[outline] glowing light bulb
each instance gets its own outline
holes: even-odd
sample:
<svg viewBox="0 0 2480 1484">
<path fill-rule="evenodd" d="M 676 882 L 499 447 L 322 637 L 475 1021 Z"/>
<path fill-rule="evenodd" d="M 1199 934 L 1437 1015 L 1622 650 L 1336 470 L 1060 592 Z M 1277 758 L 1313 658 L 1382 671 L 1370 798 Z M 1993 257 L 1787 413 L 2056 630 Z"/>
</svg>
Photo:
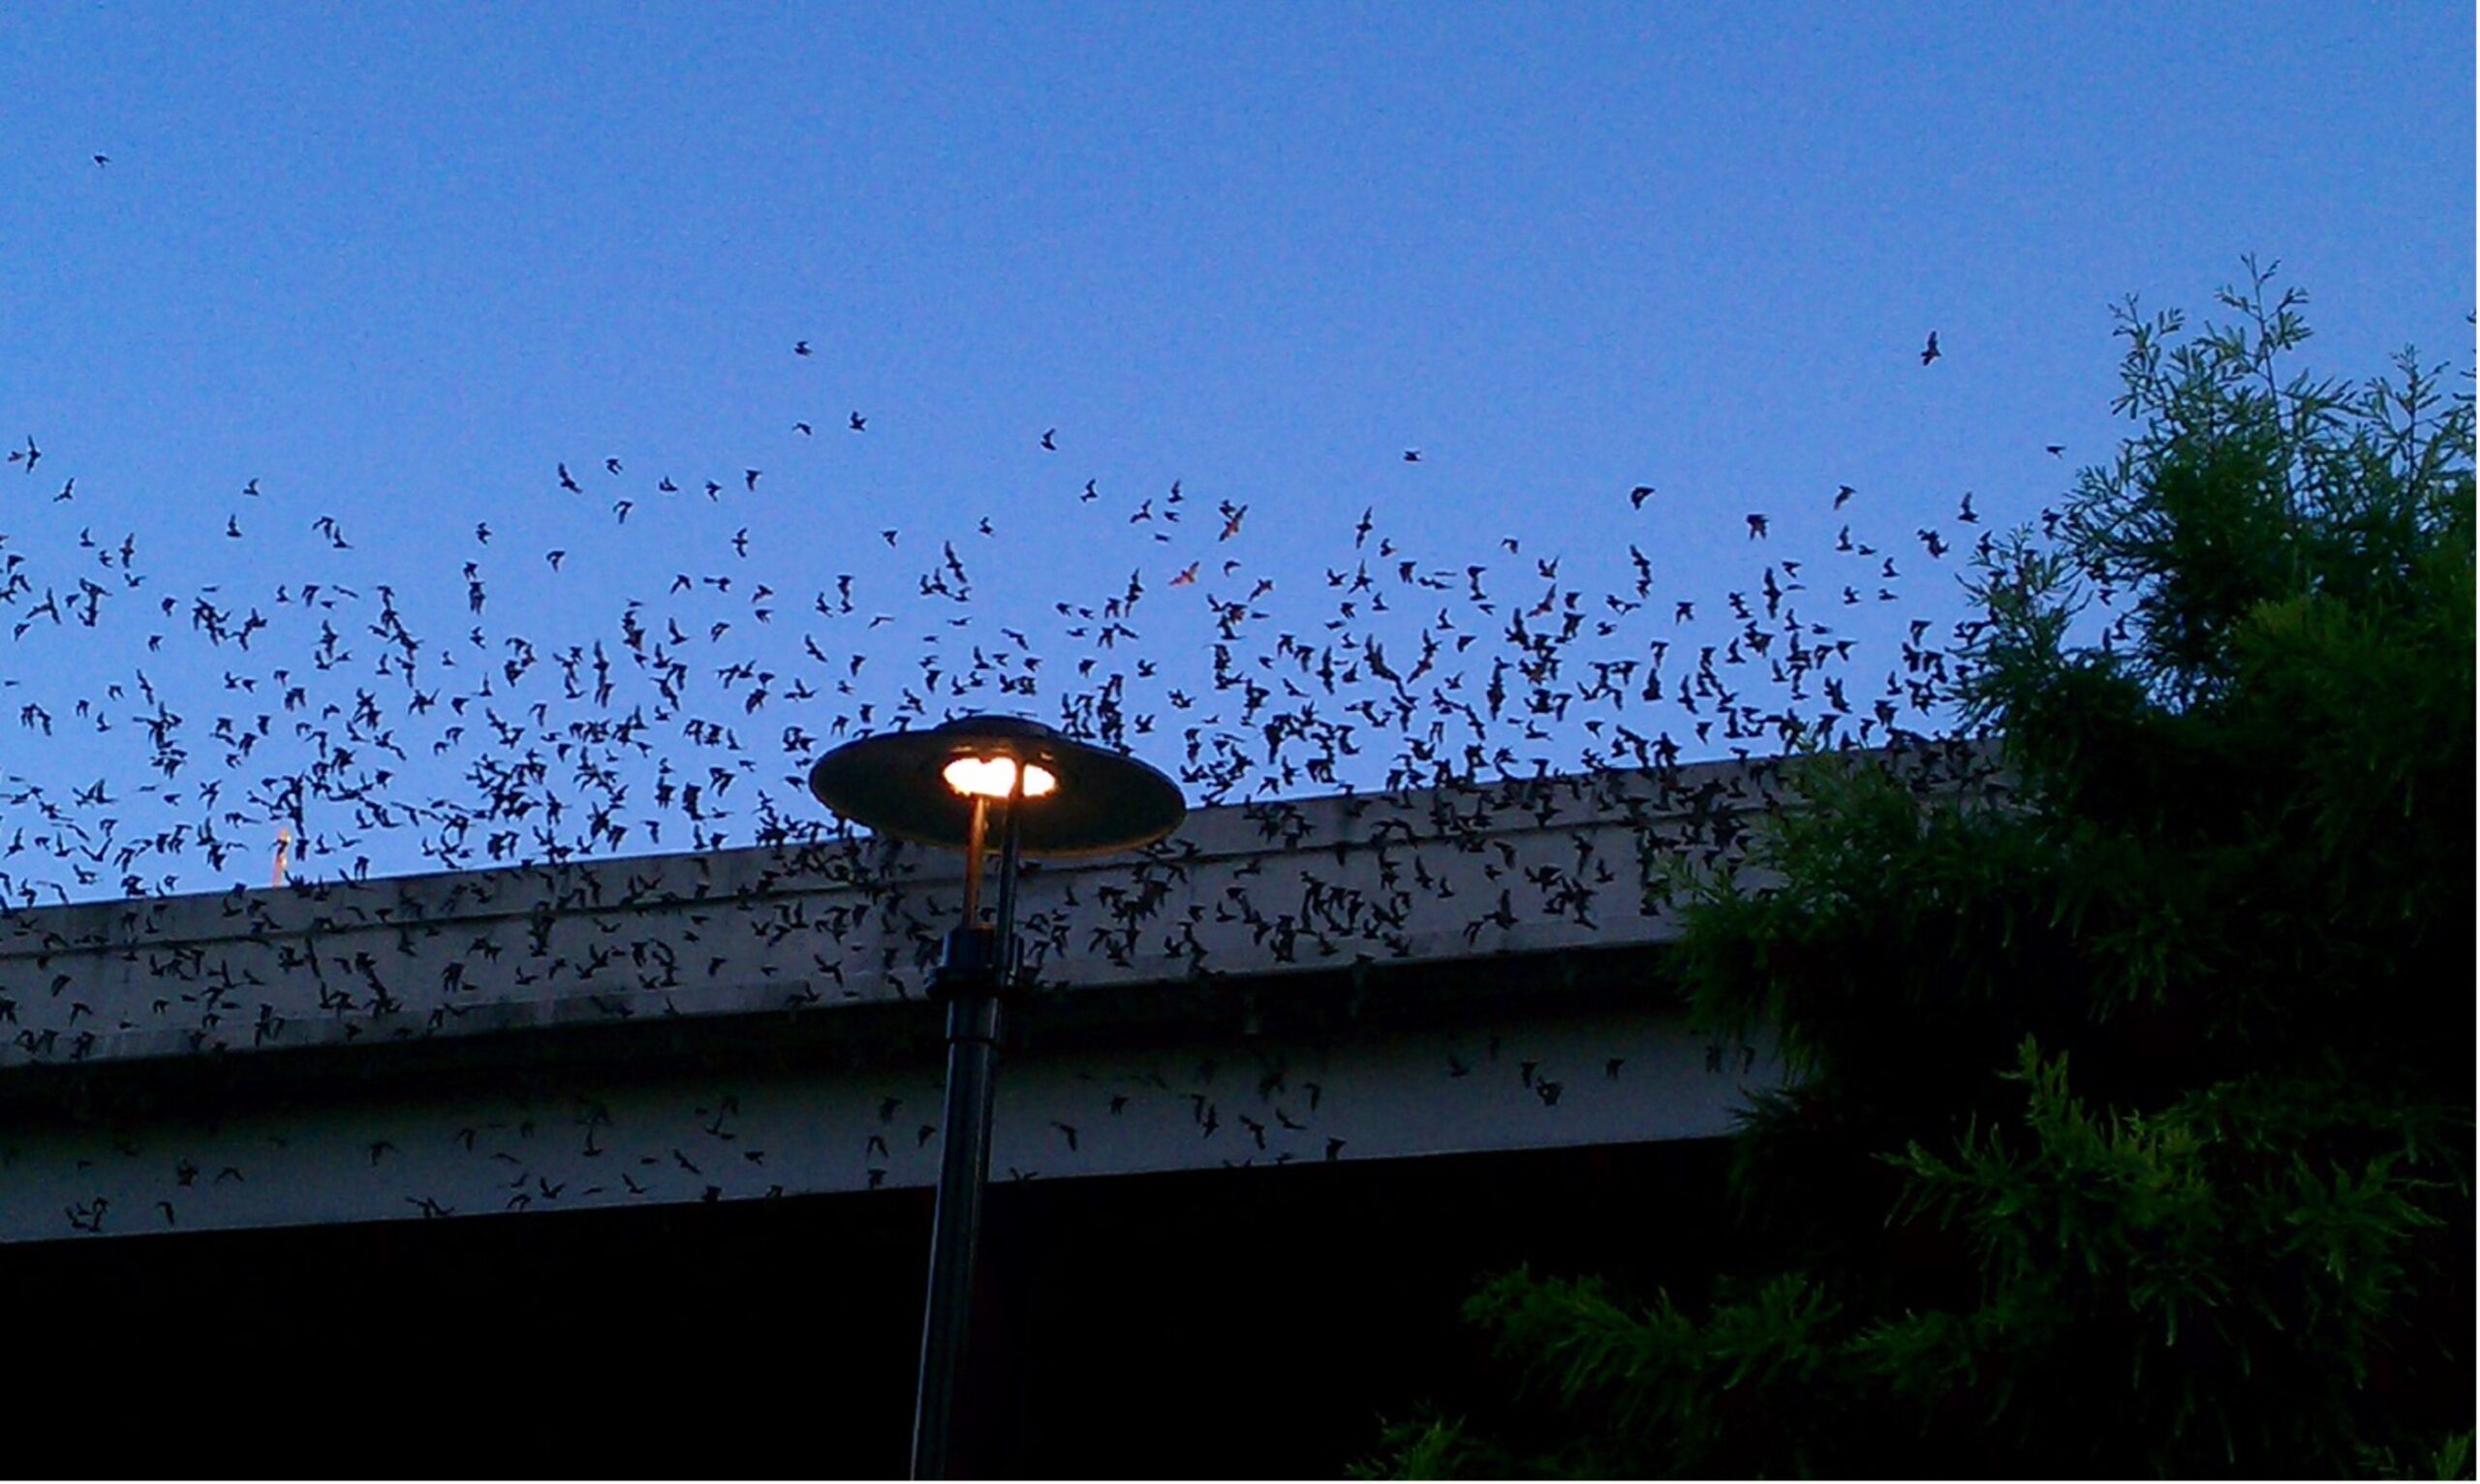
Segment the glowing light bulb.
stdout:
<svg viewBox="0 0 2480 1484">
<path fill-rule="evenodd" d="M 985 758 L 965 757 L 952 759 L 943 770 L 943 779 L 959 794 L 1004 800 L 1008 797 L 1015 781 L 1017 763 L 1006 757 Z M 1048 770 L 1037 764 L 1024 765 L 1023 797 L 1033 798 L 1050 794 L 1056 788 L 1056 779 Z"/>
</svg>

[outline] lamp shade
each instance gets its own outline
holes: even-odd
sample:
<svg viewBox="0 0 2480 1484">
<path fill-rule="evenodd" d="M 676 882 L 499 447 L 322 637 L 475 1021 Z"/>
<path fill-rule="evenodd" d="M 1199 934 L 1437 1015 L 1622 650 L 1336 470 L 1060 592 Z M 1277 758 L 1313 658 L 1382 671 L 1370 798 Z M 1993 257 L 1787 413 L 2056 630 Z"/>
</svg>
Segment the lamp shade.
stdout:
<svg viewBox="0 0 2480 1484">
<path fill-rule="evenodd" d="M 1008 759 L 1025 770 L 1030 784 L 1038 769 L 1052 780 L 1052 788 L 1037 796 L 1030 788 L 1018 804 L 1019 850 L 1026 857 L 1058 859 L 1105 853 L 1149 844 L 1170 833 L 1185 819 L 1186 805 L 1173 781 L 1135 757 L 1072 739 L 1038 723 L 1006 716 L 970 716 L 921 730 L 884 733 L 849 742 L 818 758 L 810 773 L 810 790 L 832 811 L 876 832 L 955 850 L 968 845 L 972 800 L 947 780 L 948 767 L 960 759 Z"/>
</svg>

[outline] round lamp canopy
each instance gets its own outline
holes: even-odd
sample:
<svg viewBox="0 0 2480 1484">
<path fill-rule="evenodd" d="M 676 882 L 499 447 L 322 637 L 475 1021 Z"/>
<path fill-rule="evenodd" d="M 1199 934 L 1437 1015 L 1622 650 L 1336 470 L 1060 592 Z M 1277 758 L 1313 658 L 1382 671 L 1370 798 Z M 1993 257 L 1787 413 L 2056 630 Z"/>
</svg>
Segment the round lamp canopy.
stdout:
<svg viewBox="0 0 2480 1484">
<path fill-rule="evenodd" d="M 921 730 L 884 733 L 844 744 L 819 758 L 810 772 L 810 790 L 829 809 L 879 833 L 953 849 L 967 848 L 975 793 L 1004 799 L 1019 768 L 1024 773 L 1018 806 L 1019 851 L 1026 857 L 1057 859 L 1099 854 L 1147 845 L 1170 833 L 1185 819 L 1186 805 L 1172 780 L 1134 757 L 1067 737 L 1042 724 L 1006 716 L 968 716 Z"/>
</svg>

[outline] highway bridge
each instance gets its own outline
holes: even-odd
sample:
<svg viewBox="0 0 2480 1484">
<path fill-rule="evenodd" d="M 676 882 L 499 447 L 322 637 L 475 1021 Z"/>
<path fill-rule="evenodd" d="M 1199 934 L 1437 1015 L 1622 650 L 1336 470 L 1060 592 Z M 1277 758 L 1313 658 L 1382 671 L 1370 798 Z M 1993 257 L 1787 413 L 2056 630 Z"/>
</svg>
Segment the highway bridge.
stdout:
<svg viewBox="0 0 2480 1484">
<path fill-rule="evenodd" d="M 893 841 L 840 838 L 782 847 L 0 912 L 0 1281 L 63 1324 L 100 1323 L 204 1364 L 212 1334 L 262 1331 L 262 1362 L 320 1347 L 406 1386 L 426 1367 L 513 1365 L 486 1314 L 514 1302 L 577 1334 L 601 1334 L 611 1285 L 657 1296 L 666 1263 L 725 1243 L 783 1245 L 872 1274 L 832 1331 L 875 1337 L 832 1362 L 856 1402 L 846 1453 L 782 1459 L 794 1471 L 899 1472 L 941 1102 L 941 1021 L 922 985 L 962 902 L 960 857 Z M 1324 1316 L 1452 1309 L 1480 1253 L 1519 1257 L 1658 1220 L 1708 1232 L 1719 1144 L 1750 1090 L 1781 1080 L 1766 1047 L 1717 1044 L 1689 1027 L 1663 965 L 1683 870 L 1730 870 L 1784 794 L 1782 765 L 1763 759 L 1206 808 L 1142 852 L 1027 867 L 1017 911 L 1036 987 L 1010 1021 L 994 1138 L 983 1402 L 987 1467 L 1113 1472 L 1146 1431 L 1068 1425 L 1044 1390 L 1111 1354 L 1053 1343 L 1080 1304 L 1162 1323 L 1185 1303 L 1227 1332 L 1236 1303 L 1272 1317 L 1290 1291 Z M 529 1453 L 489 1460 L 479 1423 L 431 1427 L 435 1468 L 642 1471 L 554 1429 Z M 1278 1212 L 1329 1232 L 1250 1283 L 1197 1281 Z M 1994 785 L 1976 752 L 1934 746 L 1886 756 L 1924 791 Z M 735 1336 L 791 1303 L 781 1272 L 751 1294 L 696 1299 Z M 319 1296 L 440 1329 L 423 1346 L 385 1346 Z M 659 1452 L 678 1471 L 771 1471 L 750 1461 Z M 212 1320 L 157 1331 L 134 1304 L 188 1305 Z M 1341 1394 L 1253 1368 L 1258 1398 Z M 1241 1449 L 1237 1471 L 1292 1471 L 1294 1454 Z M 700 1413 L 749 1405 L 747 1387 L 673 1404 Z M 217 1407 L 148 1393 L 212 1436 Z M 1665 1180 L 1706 1214 L 1656 1219 Z M 1345 1215 L 1384 1242 L 1372 1252 L 1333 1235 Z M 1435 1272 L 1390 1299 L 1385 1273 Z M 1168 1385 L 1137 1361 L 1120 1388 Z M 1163 1390 L 1148 1415 L 1187 1416 Z"/>
</svg>

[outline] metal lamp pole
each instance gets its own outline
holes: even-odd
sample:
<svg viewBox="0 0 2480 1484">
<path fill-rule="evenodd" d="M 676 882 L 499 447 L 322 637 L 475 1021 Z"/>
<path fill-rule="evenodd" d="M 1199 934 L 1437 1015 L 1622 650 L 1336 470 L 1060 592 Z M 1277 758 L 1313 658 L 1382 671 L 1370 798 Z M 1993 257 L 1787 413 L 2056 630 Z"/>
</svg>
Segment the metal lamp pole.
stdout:
<svg viewBox="0 0 2480 1484">
<path fill-rule="evenodd" d="M 1013 933 L 1019 858 L 1082 858 L 1149 845 L 1175 830 L 1187 813 L 1177 784 L 1135 757 L 1072 739 L 1038 723 L 1006 716 L 968 716 L 930 728 L 859 738 L 820 757 L 811 769 L 810 789 L 827 807 L 883 834 L 966 851 L 964 924 L 948 933 L 927 992 L 945 1005 L 948 1049 L 944 1133 L 913 1441 L 912 1473 L 917 1479 L 944 1478 L 950 1467 L 957 1398 L 963 1368 L 992 1125 L 1002 1011 L 1016 987 Z M 999 873 L 993 927 L 980 926 L 980 879 L 992 824 L 999 833 Z"/>
<path fill-rule="evenodd" d="M 946 1005 L 946 1067 L 940 1180 L 934 1215 L 928 1290 L 918 1374 L 911 1475 L 917 1480 L 948 1477 L 955 1400 L 962 1377 L 993 1121 L 1002 1008 L 1013 977 L 1012 922 L 1020 830 L 1021 775 L 999 809 L 1002 840 L 995 927 L 978 925 L 978 886 L 989 809 L 985 799 L 976 796 L 967 857 L 965 923 L 947 934 L 943 961 L 930 980 L 929 994 Z"/>
</svg>

